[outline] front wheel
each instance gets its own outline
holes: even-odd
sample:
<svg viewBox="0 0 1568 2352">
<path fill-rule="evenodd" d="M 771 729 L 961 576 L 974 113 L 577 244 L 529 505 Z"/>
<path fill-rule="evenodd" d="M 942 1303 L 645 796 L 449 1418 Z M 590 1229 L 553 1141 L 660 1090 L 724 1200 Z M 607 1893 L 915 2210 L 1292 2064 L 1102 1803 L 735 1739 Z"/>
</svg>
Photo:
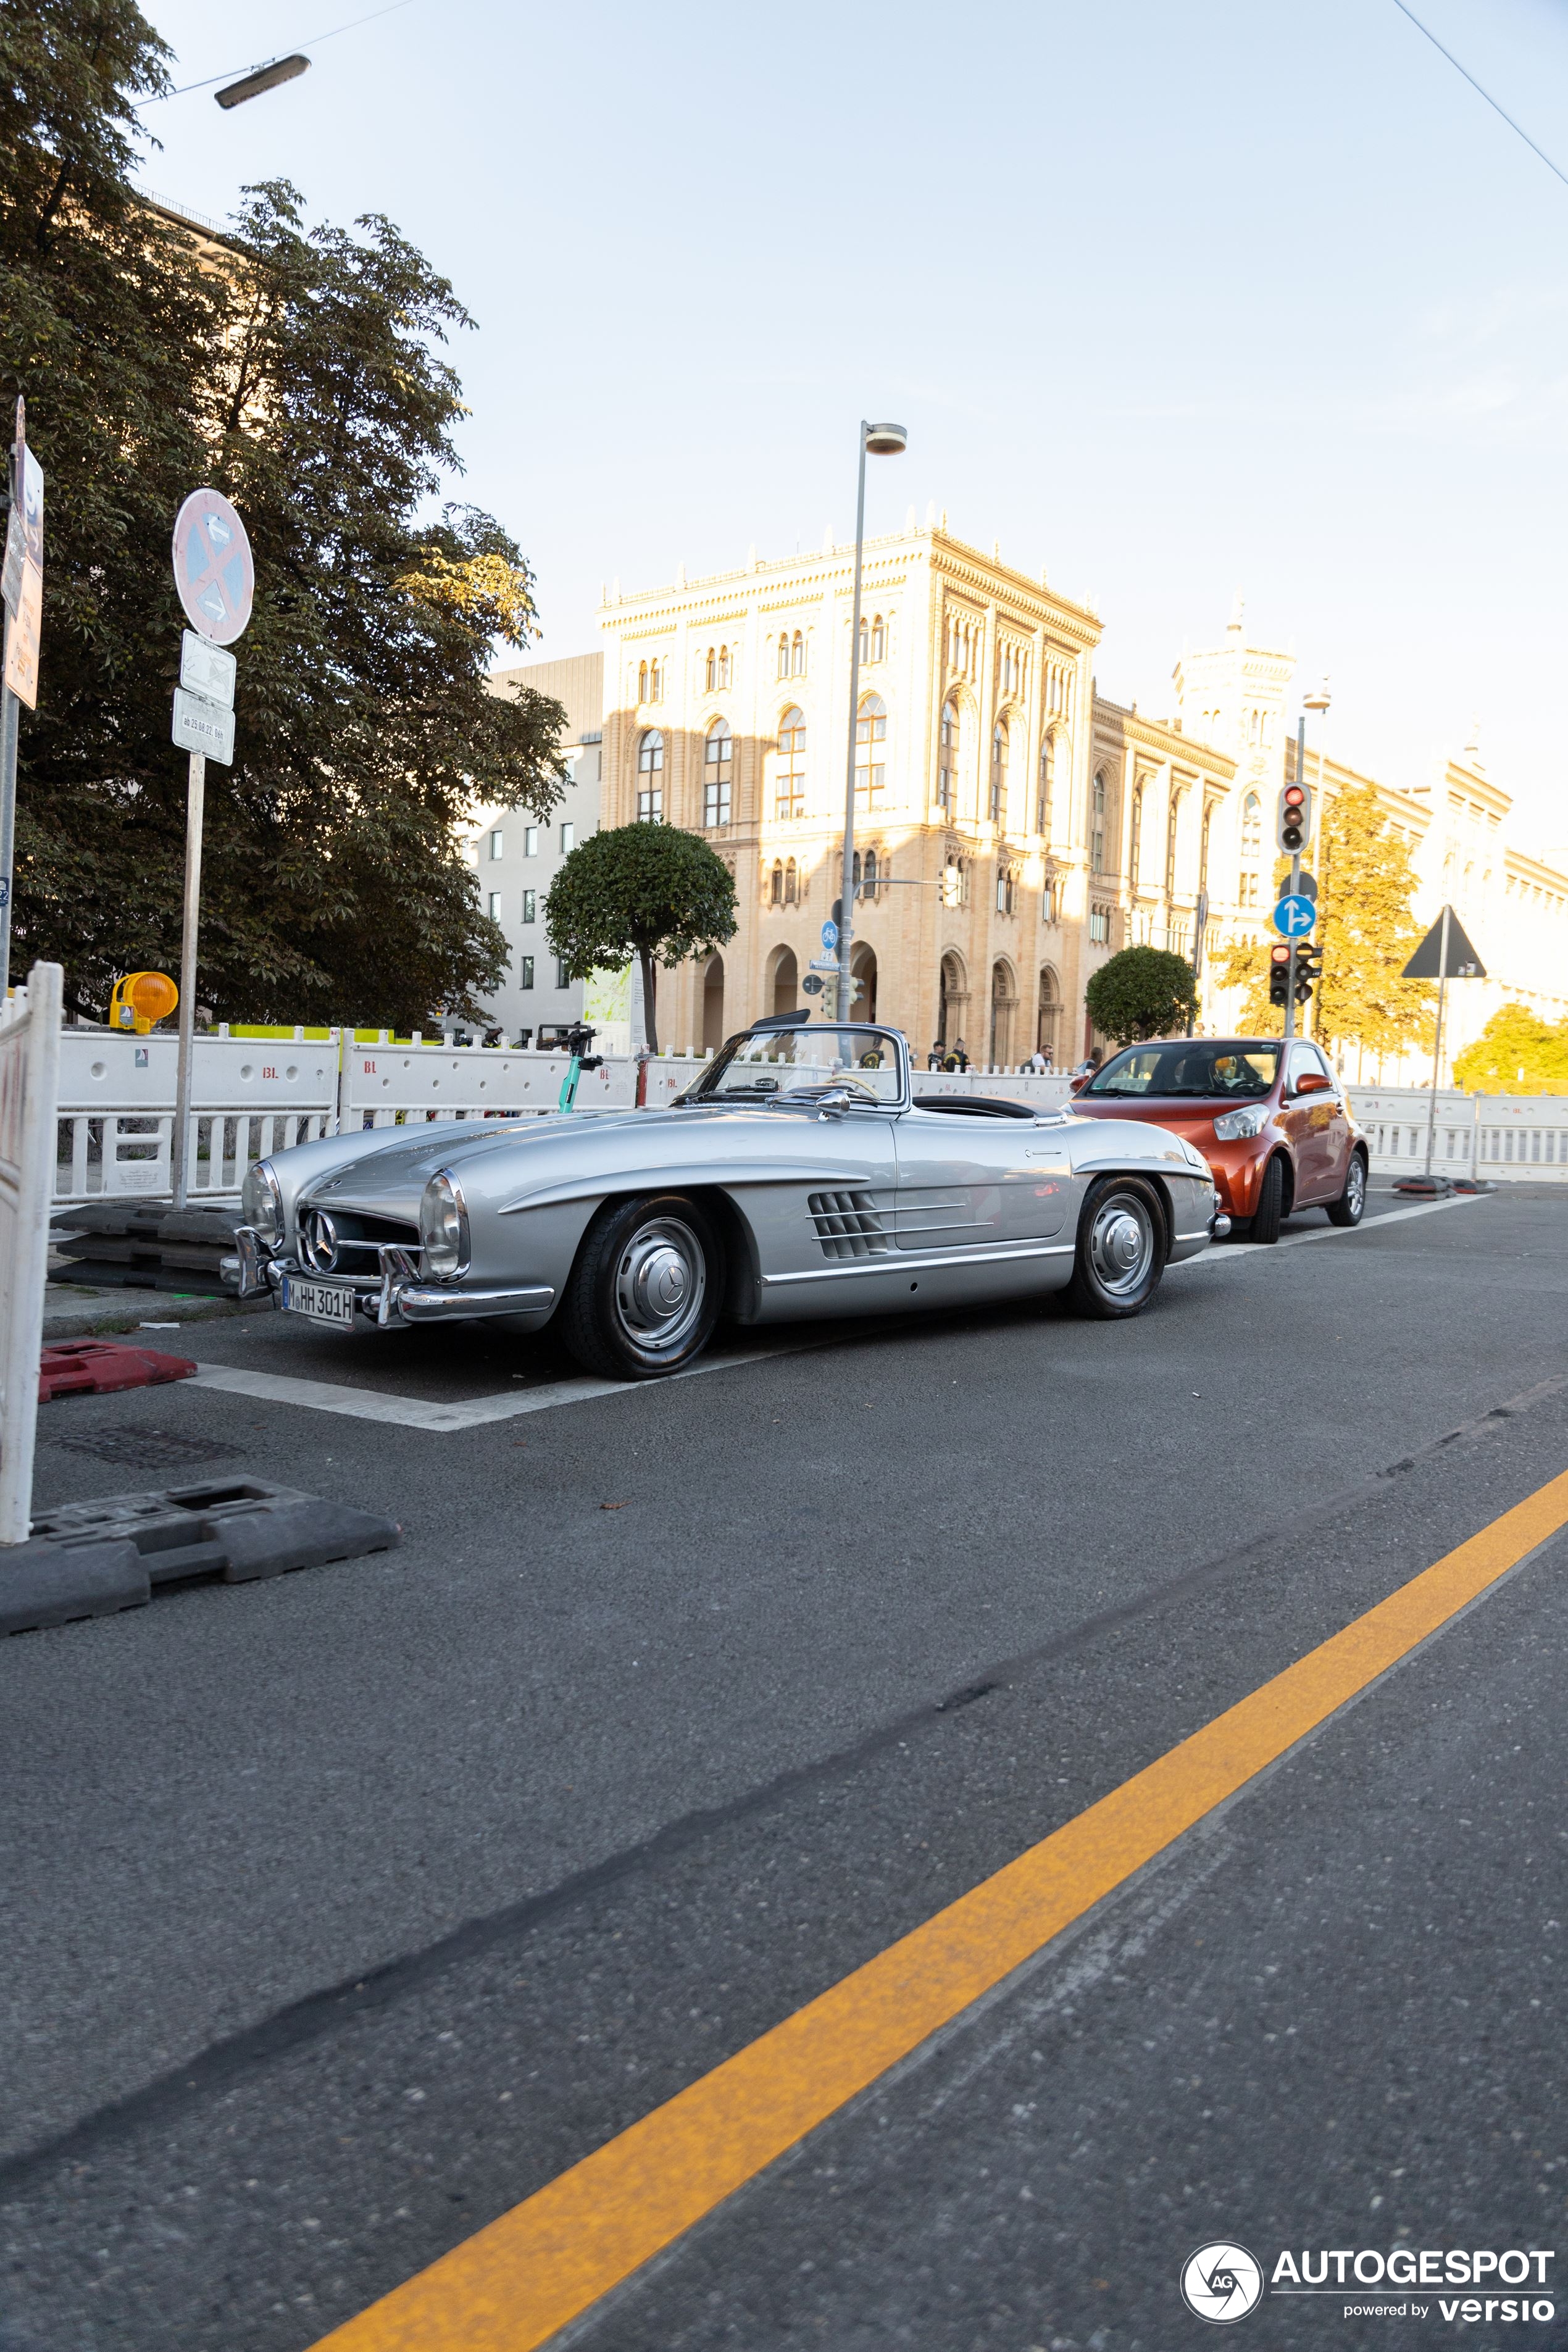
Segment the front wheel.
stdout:
<svg viewBox="0 0 1568 2352">
<path fill-rule="evenodd" d="M 723 1290 L 721 1252 L 712 1226 L 700 1204 L 680 1195 L 647 1196 L 609 1204 L 601 1210 L 584 1240 L 563 1298 L 562 1335 L 570 1352 L 586 1370 L 612 1380 L 635 1381 L 668 1376 L 690 1363 L 708 1343 L 720 1311 Z"/>
<path fill-rule="evenodd" d="M 1152 1185 L 1139 1177 L 1126 1176 L 1100 1179 L 1090 1189 L 1079 1218 L 1074 1269 L 1067 1300 L 1077 1313 L 1097 1319 L 1118 1319 L 1136 1315 L 1149 1303 L 1161 1280 L 1166 1255 L 1165 1224 L 1162 1205 Z"/>
<path fill-rule="evenodd" d="M 1352 1228 L 1359 1224 L 1364 1213 L 1367 1187 L 1366 1161 L 1359 1150 L 1352 1153 L 1347 1171 L 1344 1189 L 1339 1200 L 1328 1205 L 1327 1213 L 1331 1223 L 1342 1228 Z"/>
<path fill-rule="evenodd" d="M 1259 1192 L 1257 1208 L 1250 1222 L 1249 1239 L 1253 1244 L 1272 1244 L 1279 1243 L 1283 1209 L 1284 1171 L 1282 1159 L 1277 1154 L 1268 1163 Z"/>
</svg>

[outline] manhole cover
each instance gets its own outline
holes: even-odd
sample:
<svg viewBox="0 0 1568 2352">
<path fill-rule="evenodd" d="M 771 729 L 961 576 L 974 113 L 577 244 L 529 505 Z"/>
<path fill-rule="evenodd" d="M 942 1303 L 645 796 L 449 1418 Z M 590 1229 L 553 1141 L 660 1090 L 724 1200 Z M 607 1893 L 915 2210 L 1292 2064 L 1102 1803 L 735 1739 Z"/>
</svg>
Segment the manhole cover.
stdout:
<svg viewBox="0 0 1568 2352">
<path fill-rule="evenodd" d="M 111 1463 L 141 1467 L 180 1466 L 191 1464 L 237 1456 L 244 1449 L 226 1442 L 157 1430 L 141 1428 L 39 1432 L 50 1443 Z"/>
</svg>

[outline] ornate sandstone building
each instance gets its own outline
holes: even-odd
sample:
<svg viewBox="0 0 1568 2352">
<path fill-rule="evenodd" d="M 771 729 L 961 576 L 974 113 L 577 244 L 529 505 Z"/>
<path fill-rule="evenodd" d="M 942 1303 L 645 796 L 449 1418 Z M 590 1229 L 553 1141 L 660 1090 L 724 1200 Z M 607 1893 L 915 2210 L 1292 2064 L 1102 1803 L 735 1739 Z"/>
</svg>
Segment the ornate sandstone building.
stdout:
<svg viewBox="0 0 1568 2352">
<path fill-rule="evenodd" d="M 1093 669 L 1102 624 L 1089 606 L 962 541 L 933 514 L 919 528 L 912 511 L 903 530 L 866 544 L 856 759 L 857 840 L 865 890 L 855 912 L 857 1010 L 902 1026 L 917 1049 L 963 1038 L 973 1060 L 1015 1064 L 1040 1045 L 1061 1065 L 1089 1045 L 1083 992 L 1094 970 L 1120 946 L 1146 941 L 1191 956 L 1200 893 L 1207 895 L 1207 958 L 1238 931 L 1258 932 L 1272 898 L 1274 802 L 1292 745 L 1292 656 L 1247 644 L 1239 604 L 1217 648 L 1184 656 L 1174 673 L 1174 712 L 1158 720 L 1099 697 Z M 736 876 L 739 929 L 721 955 L 659 977 L 659 1027 L 667 1044 L 709 1048 L 757 1013 L 795 1006 L 837 893 L 847 765 L 853 551 L 827 540 L 820 551 L 626 596 L 616 590 L 603 604 L 601 824 L 658 818 L 702 833 Z M 1456 1050 L 1507 994 L 1555 1017 L 1568 1013 L 1568 877 L 1507 848 L 1508 796 L 1488 782 L 1472 751 L 1432 788 L 1380 789 L 1388 814 L 1407 834 L 1435 912 L 1444 883 L 1495 977 L 1457 1008 Z M 1229 1008 L 1207 987 L 1204 1026 L 1224 1024 Z M 1352 772 L 1328 761 L 1327 788 Z"/>
</svg>

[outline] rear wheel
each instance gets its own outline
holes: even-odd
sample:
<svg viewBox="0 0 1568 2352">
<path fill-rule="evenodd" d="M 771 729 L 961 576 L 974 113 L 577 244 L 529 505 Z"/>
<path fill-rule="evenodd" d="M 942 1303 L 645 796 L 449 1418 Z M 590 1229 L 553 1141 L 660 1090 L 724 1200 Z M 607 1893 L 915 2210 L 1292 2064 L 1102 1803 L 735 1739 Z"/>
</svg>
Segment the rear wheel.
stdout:
<svg viewBox="0 0 1568 2352">
<path fill-rule="evenodd" d="M 1352 1151 L 1347 1169 L 1344 1189 L 1339 1200 L 1328 1205 L 1327 1213 L 1331 1224 L 1352 1229 L 1362 1221 L 1366 1202 L 1367 1181 L 1366 1161 L 1360 1150 Z"/>
<path fill-rule="evenodd" d="M 644 1380 L 666 1376 L 690 1363 L 707 1344 L 718 1317 L 723 1288 L 721 1246 L 701 1206 L 681 1195 L 648 1196 L 605 1205 L 583 1242 L 563 1300 L 561 1331 L 570 1352 L 585 1370 L 612 1380 Z"/>
<path fill-rule="evenodd" d="M 1282 1159 L 1277 1154 L 1268 1163 L 1260 1190 L 1257 1208 L 1250 1222 L 1249 1238 L 1254 1244 L 1271 1244 L 1279 1241 L 1283 1210 L 1284 1171 Z"/>
<path fill-rule="evenodd" d="M 1159 1285 L 1166 1255 L 1165 1223 L 1161 1202 L 1152 1185 L 1137 1176 L 1114 1176 L 1099 1180 L 1090 1189 L 1079 1218 L 1074 1271 L 1068 1293 L 1068 1304 L 1080 1315 L 1099 1319 L 1116 1319 L 1134 1316 L 1146 1306 Z"/>
</svg>

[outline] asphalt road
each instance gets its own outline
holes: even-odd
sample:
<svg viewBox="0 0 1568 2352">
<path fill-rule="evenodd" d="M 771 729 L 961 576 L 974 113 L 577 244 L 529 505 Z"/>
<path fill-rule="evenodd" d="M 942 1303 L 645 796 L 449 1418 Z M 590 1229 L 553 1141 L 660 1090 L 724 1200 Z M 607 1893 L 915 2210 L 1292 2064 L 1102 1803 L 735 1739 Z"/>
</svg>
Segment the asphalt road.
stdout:
<svg viewBox="0 0 1568 2352">
<path fill-rule="evenodd" d="M 0 2107 L 0 2344 L 39 2352 L 300 2352 L 1040 1840 L 1568 1467 L 1568 1193 L 1535 1187 L 1406 1217 L 1386 1193 L 1356 1235 L 1301 1217 L 1280 1249 L 1228 1248 L 1173 1275 L 1143 1319 L 1096 1327 L 1046 1311 L 988 1312 L 745 1349 L 729 1369 L 634 1391 L 584 1397 L 547 1349 L 440 1332 L 336 1339 L 255 1316 L 192 1331 L 188 1351 L 215 1367 L 449 1406 L 516 1391 L 511 1417 L 442 1431 L 197 1383 L 47 1406 L 40 1416 L 39 1505 L 236 1469 L 396 1514 L 401 1550 L 261 1585 L 168 1591 L 141 1612 L 14 1639 L 0 1649 L 5 2090 Z M 1555 1541 L 1018 1973 L 588 2314 L 571 2338 L 599 2352 L 735 2346 L 1155 2352 L 1207 2337 L 1176 2286 L 1194 2246 L 1233 2237 L 1272 2267 L 1281 2248 L 1561 2248 L 1542 2291 L 1563 2312 L 1568 2146 L 1562 1977 L 1568 1891 L 1562 1692 L 1568 1658 L 1567 1538 Z M 1347 2317 L 1347 2296 L 1268 2297 L 1242 2329 L 1258 2345 L 1358 2344 L 1446 2328 L 1469 2344 L 1568 2345 L 1568 2322 Z"/>
</svg>

